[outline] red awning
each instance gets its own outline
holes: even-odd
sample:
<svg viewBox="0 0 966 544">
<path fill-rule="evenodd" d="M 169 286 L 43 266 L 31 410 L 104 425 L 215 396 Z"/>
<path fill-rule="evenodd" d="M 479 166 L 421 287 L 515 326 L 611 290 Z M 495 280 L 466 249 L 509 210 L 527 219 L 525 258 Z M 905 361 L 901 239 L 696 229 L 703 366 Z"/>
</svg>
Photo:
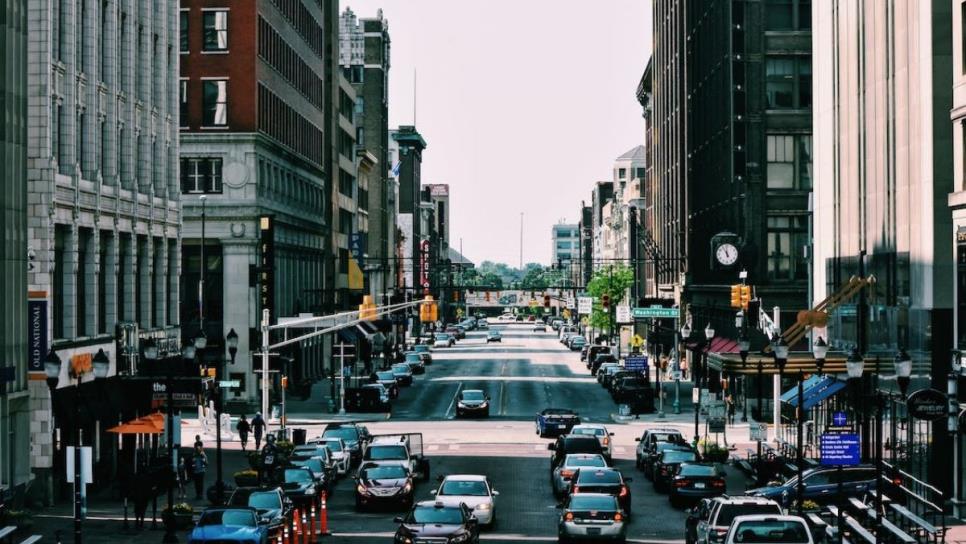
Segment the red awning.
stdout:
<svg viewBox="0 0 966 544">
<path fill-rule="evenodd" d="M 737 341 L 724 337 L 716 337 L 712 339 L 709 347 L 705 349 L 705 352 L 722 353 L 736 353 L 740 350 Z"/>
</svg>

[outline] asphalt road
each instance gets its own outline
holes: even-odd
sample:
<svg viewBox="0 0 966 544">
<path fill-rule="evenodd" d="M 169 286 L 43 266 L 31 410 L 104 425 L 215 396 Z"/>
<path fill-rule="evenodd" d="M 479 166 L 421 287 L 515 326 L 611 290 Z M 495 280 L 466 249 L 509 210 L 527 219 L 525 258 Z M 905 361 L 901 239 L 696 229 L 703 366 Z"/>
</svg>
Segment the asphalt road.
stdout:
<svg viewBox="0 0 966 544">
<path fill-rule="evenodd" d="M 498 526 L 482 535 L 484 541 L 519 542 L 556 541 L 557 512 L 549 481 L 549 439 L 538 439 L 532 425 L 535 413 L 549 406 L 574 408 L 584 421 L 606 423 L 615 434 L 615 465 L 631 478 L 633 504 L 629 540 L 640 542 L 683 542 L 684 511 L 670 508 L 666 495 L 656 493 L 648 480 L 634 468 L 634 440 L 646 425 L 654 426 L 657 422 L 617 422 L 611 419 L 616 407 L 605 390 L 591 378 L 576 352 L 571 352 L 559 343 L 553 331 L 532 333 L 532 325 L 490 326 L 503 330 L 503 343 L 485 344 L 485 332 L 471 332 L 453 348 L 434 349 L 434 364 L 394 401 L 391 419 L 368 423 L 371 432 L 422 432 L 434 479 L 417 485 L 417 499 L 428 499 L 437 475 L 465 473 L 486 474 L 501 493 L 497 503 Z M 393 512 L 363 513 L 354 512 L 352 481 L 347 479 L 339 484 L 329 502 L 333 542 L 389 542 L 396 527 Z M 484 389 L 492 398 L 491 417 L 487 420 L 455 420 L 455 396 L 460 389 Z M 740 477 L 729 480 L 729 488 L 741 487 Z"/>
</svg>

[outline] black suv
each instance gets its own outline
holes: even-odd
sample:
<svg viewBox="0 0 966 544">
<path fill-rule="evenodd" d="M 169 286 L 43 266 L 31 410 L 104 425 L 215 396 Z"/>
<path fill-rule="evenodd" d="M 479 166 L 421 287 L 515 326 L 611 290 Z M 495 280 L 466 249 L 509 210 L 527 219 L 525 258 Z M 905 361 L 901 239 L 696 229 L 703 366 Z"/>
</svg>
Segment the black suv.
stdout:
<svg viewBox="0 0 966 544">
<path fill-rule="evenodd" d="M 341 438 L 344 442 L 346 447 L 350 453 L 350 463 L 354 464 L 361 459 L 363 450 L 370 439 L 371 435 L 365 426 L 352 422 L 346 422 L 344 423 L 331 423 L 326 426 L 321 437 L 325 438 Z"/>
<path fill-rule="evenodd" d="M 681 445 L 687 445 L 687 443 L 679 430 L 671 428 L 657 428 L 645 430 L 640 438 L 634 439 L 639 443 L 636 449 L 636 462 L 637 468 L 647 471 L 646 469 L 656 454 L 657 446 L 658 442 L 668 442 Z"/>
<path fill-rule="evenodd" d="M 585 454 L 599 454 L 604 455 L 603 450 L 596 436 L 590 435 L 562 435 L 556 439 L 554 443 L 548 444 L 548 450 L 554 451 L 551 457 L 550 473 L 553 473 L 554 469 L 562 463 L 568 454 L 582 453 Z"/>
<path fill-rule="evenodd" d="M 395 534 L 394 543 L 417 541 L 417 536 L 420 542 L 455 542 L 471 544 L 478 544 L 480 531 L 478 522 L 464 502 L 457 506 L 445 506 L 442 502 L 428 501 L 417 502 L 406 516 L 394 518 L 396 522 L 400 524 Z"/>
</svg>

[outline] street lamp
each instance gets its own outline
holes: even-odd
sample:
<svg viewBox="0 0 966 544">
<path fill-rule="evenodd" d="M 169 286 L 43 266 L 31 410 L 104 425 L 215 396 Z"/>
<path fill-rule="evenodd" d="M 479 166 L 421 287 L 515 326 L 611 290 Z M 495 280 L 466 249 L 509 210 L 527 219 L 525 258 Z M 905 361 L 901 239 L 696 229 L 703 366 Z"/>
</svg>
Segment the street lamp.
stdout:
<svg viewBox="0 0 966 544">
<path fill-rule="evenodd" d="M 773 348 L 776 365 L 779 371 L 779 378 L 780 376 L 779 386 L 781 385 L 781 381 L 788 357 L 789 349 L 787 344 L 785 344 L 781 335 L 777 335 L 773 341 Z"/>
<path fill-rule="evenodd" d="M 817 373 L 822 374 L 829 347 L 823 336 L 819 336 L 814 344 L 812 349 L 816 364 Z"/>
<path fill-rule="evenodd" d="M 911 358 L 901 345 L 895 359 L 894 364 L 897 382 L 900 388 L 900 392 L 904 400 L 907 395 L 907 390 L 911 380 L 912 364 Z"/>
<path fill-rule="evenodd" d="M 76 389 L 74 397 L 74 423 L 73 427 L 74 459 L 74 542 L 78 544 L 82 543 L 82 471 L 80 428 L 81 383 L 84 375 L 92 371 L 95 379 L 106 377 L 109 371 L 110 363 L 106 354 L 101 348 L 92 359 L 92 370 L 71 366 L 68 370 L 69 377 L 76 380 Z M 45 358 L 44 365 L 47 383 L 51 391 L 51 400 L 59 382 L 59 378 L 63 367 L 63 363 L 59 356 L 51 348 Z"/>
<path fill-rule="evenodd" d="M 738 341 L 739 353 L 741 360 L 743 370 L 746 366 L 750 348 L 750 341 L 745 330 L 739 326 L 740 334 Z M 748 422 L 747 409 L 748 405 L 747 400 L 747 381 L 746 383 L 747 377 L 743 372 L 741 383 L 742 383 L 742 394 L 743 410 L 741 420 L 743 422 Z"/>
<path fill-rule="evenodd" d="M 173 515 L 174 497 L 174 474 L 176 474 L 176 455 L 174 450 L 173 383 L 173 367 L 170 363 L 166 365 L 166 381 L 165 388 L 167 408 L 166 427 L 166 440 L 171 472 L 171 477 L 168 478 L 167 493 L 167 505 L 166 514 L 163 518 L 165 532 L 162 542 L 166 544 L 178 542 L 175 530 L 175 520 Z M 158 360 L 160 355 L 157 343 L 152 339 L 148 339 L 142 345 L 145 359 L 153 363 Z"/>
<path fill-rule="evenodd" d="M 234 365 L 238 349 L 238 345 L 239 339 L 237 333 L 233 327 L 226 336 L 226 341 L 228 350 L 230 357 L 231 364 Z"/>
</svg>

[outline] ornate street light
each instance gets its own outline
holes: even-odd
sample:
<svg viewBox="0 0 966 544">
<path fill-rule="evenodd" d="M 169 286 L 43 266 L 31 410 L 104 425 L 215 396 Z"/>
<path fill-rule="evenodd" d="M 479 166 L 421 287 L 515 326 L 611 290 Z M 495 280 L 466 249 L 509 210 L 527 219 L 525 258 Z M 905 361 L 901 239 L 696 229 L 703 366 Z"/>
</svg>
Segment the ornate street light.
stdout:
<svg viewBox="0 0 966 544">
<path fill-rule="evenodd" d="M 235 361 L 238 350 L 238 346 L 239 338 L 234 328 L 232 328 L 226 336 L 226 341 L 231 362 L 231 364 L 235 364 Z"/>
<path fill-rule="evenodd" d="M 784 370 L 787 362 L 789 350 L 787 344 L 785 344 L 781 335 L 777 335 L 773 341 L 773 345 L 774 355 L 777 367 L 778 367 L 780 379 L 783 377 Z"/>
<path fill-rule="evenodd" d="M 194 340 L 194 347 L 198 350 L 204 350 L 207 345 L 207 338 L 203 330 L 201 330 L 198 335 Z"/>
<path fill-rule="evenodd" d="M 865 362 L 857 347 L 853 347 L 852 351 L 846 361 L 846 367 L 848 378 L 851 380 L 858 380 L 862 378 Z"/>
<path fill-rule="evenodd" d="M 715 330 L 712 326 L 710 322 L 709 322 L 704 331 L 705 333 L 705 337 L 709 342 L 714 338 L 715 334 Z"/>
<path fill-rule="evenodd" d="M 93 371 L 94 377 L 98 379 L 107 377 L 110 367 L 110 361 L 103 349 L 100 349 L 95 355 L 92 360 Z"/>
<path fill-rule="evenodd" d="M 63 362 L 53 349 L 50 349 L 44 360 L 44 367 L 47 380 L 52 389 L 56 388 L 62 370 Z"/>
<path fill-rule="evenodd" d="M 813 345 L 813 353 L 816 363 L 817 372 L 821 375 L 825 363 L 827 354 L 829 347 L 823 336 L 819 336 L 815 343 Z"/>
<path fill-rule="evenodd" d="M 911 380 L 912 366 L 912 359 L 901 345 L 895 359 L 894 364 L 897 382 L 899 386 L 902 397 L 906 398 L 907 390 Z"/>
</svg>

